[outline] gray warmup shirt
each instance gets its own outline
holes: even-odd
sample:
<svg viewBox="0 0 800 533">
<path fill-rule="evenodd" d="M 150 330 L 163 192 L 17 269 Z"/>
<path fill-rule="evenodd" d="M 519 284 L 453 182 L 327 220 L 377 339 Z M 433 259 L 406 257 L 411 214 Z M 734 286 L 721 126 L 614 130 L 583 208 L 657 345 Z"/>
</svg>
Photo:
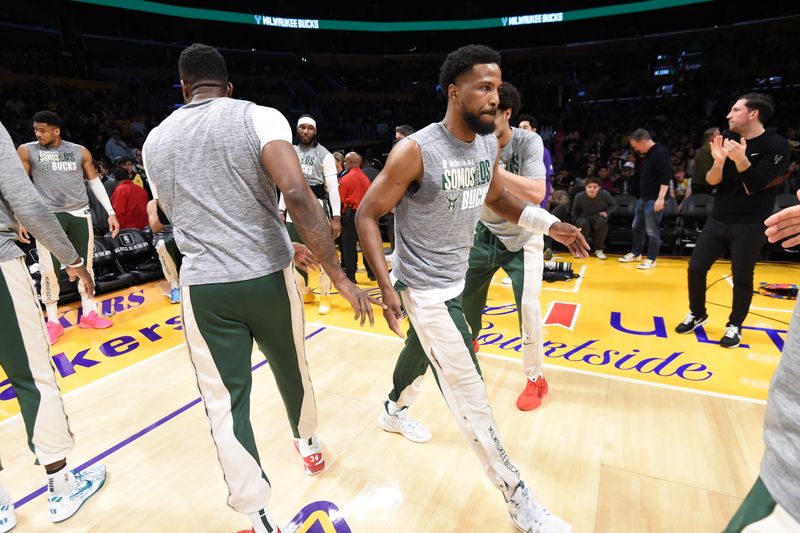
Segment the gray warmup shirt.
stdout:
<svg viewBox="0 0 800 533">
<path fill-rule="evenodd" d="M 324 158 L 332 154 L 323 146 L 318 144 L 307 149 L 295 144 L 294 147 L 299 159 L 302 171 L 309 186 L 322 185 L 325 183 L 323 167 Z"/>
<path fill-rule="evenodd" d="M 418 190 L 406 193 L 395 208 L 396 249 L 393 258 L 393 275 L 405 285 L 418 290 L 451 288 L 463 282 L 468 266 L 468 257 L 477 221 L 492 178 L 492 171 L 497 155 L 498 144 L 494 134 L 477 136 L 472 142 L 465 142 L 455 137 L 440 123 L 434 123 L 407 137 L 420 146 L 423 163 L 423 176 Z"/>
<path fill-rule="evenodd" d="M 775 501 L 779 504 L 796 520 L 800 523 L 800 305 L 796 305 L 779 365 L 773 377 L 770 388 L 765 416 L 764 439 L 766 446 L 765 452 L 761 465 L 760 476 Z"/>
<path fill-rule="evenodd" d="M 54 147 L 43 146 L 37 142 L 26 143 L 31 170 L 31 178 L 44 203 L 53 212 L 65 212 L 81 210 L 88 207 L 89 201 L 84 183 L 83 160 L 83 146 L 62 140 L 60 144 Z"/>
<path fill-rule="evenodd" d="M 62 264 L 74 264 L 79 260 L 79 256 L 67 238 L 58 221 L 44 204 L 31 181 L 26 174 L 10 137 L 4 126 L 0 123 L 0 262 L 8 261 L 24 255 L 22 251 L 15 243 L 18 226 L 13 216 L 16 215 L 29 232 L 57 257 Z"/>
<path fill-rule="evenodd" d="M 290 266 L 293 251 L 285 226 L 279 219 L 275 183 L 262 164 L 261 147 L 274 140 L 291 141 L 291 130 L 287 121 L 278 111 L 246 101 L 227 98 L 212 98 L 191 103 L 175 111 L 148 135 L 143 151 L 147 175 L 162 208 L 173 225 L 175 240 L 184 257 L 180 275 L 182 286 L 243 281 L 265 276 Z"/>
<path fill-rule="evenodd" d="M 510 140 L 501 150 L 501 162 L 506 170 L 515 175 L 536 180 L 546 180 L 546 171 L 543 159 L 544 149 L 542 139 L 537 133 L 512 127 L 512 136 Z M 509 251 L 519 251 L 534 233 L 502 218 L 487 206 L 484 206 L 481 212 L 480 220 L 493 234 L 497 236 Z M 523 202 L 527 205 L 533 205 L 527 202 Z"/>
</svg>

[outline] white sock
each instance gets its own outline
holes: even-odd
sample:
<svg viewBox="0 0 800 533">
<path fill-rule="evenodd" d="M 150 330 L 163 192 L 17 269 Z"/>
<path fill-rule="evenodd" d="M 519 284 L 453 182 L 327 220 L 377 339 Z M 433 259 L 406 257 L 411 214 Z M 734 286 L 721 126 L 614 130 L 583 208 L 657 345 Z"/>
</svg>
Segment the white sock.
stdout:
<svg viewBox="0 0 800 533">
<path fill-rule="evenodd" d="M 74 476 L 69 470 L 67 464 L 58 471 L 47 475 L 48 481 L 48 487 L 50 492 L 57 495 L 64 495 L 69 494 L 73 490 L 75 481 Z"/>
<path fill-rule="evenodd" d="M 306 456 L 312 453 L 317 453 L 320 449 L 320 445 L 318 437 L 313 436 L 309 439 L 298 439 L 298 445 L 301 455 Z"/>
<path fill-rule="evenodd" d="M 390 400 L 387 400 L 386 405 L 386 409 L 388 413 L 388 414 L 393 416 L 404 409 L 399 406 L 394 402 Z"/>
<path fill-rule="evenodd" d="M 278 527 L 266 509 L 261 509 L 260 511 L 248 514 L 254 529 L 255 533 L 277 533 Z M 265 525 L 265 521 L 269 524 L 270 525 Z"/>
<path fill-rule="evenodd" d="M 96 304 L 93 298 L 88 298 L 86 299 L 82 299 L 81 304 L 82 302 L 82 311 L 83 315 L 87 315 L 91 313 L 96 311 Z"/>
<path fill-rule="evenodd" d="M 46 303 L 46 312 L 48 321 L 54 322 L 55 323 L 59 323 L 58 311 L 57 303 Z"/>
<path fill-rule="evenodd" d="M 11 499 L 10 495 L 6 489 L 2 486 L 0 484 L 0 506 L 9 505 L 7 504 L 11 503 Z"/>
</svg>

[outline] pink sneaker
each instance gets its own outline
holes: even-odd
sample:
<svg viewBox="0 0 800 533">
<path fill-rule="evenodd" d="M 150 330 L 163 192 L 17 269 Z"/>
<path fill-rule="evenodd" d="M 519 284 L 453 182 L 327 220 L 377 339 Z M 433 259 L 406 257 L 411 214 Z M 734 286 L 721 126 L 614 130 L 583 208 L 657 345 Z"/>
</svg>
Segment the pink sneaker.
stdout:
<svg viewBox="0 0 800 533">
<path fill-rule="evenodd" d="M 79 322 L 79 327 L 84 328 L 103 329 L 111 327 L 114 324 L 109 320 L 101 317 L 94 311 L 93 311 L 87 315 L 82 316 Z"/>
<path fill-rule="evenodd" d="M 52 345 L 56 343 L 59 337 L 64 334 L 64 329 L 59 323 L 51 321 L 47 321 L 46 325 L 49 336 L 50 344 Z"/>
</svg>

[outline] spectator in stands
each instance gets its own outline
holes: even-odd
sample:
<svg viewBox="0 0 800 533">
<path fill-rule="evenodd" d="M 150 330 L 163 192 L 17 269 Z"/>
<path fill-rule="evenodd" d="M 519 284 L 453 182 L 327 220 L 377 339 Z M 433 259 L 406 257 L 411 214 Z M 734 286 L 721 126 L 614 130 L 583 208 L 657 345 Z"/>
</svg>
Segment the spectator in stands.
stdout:
<svg viewBox="0 0 800 533">
<path fill-rule="evenodd" d="M 608 167 L 604 166 L 600 166 L 597 171 L 597 179 L 600 185 L 601 189 L 607 191 L 611 194 L 618 194 L 619 190 L 617 189 L 617 185 L 614 181 L 610 175 Z M 587 182 L 588 185 L 588 179 Z"/>
<path fill-rule="evenodd" d="M 346 170 L 344 167 L 344 163 L 345 157 L 343 153 L 339 151 L 336 151 L 332 153 L 335 160 L 336 167 L 337 173 L 337 179 L 341 180 L 341 179 L 346 172 Z"/>
<path fill-rule="evenodd" d="M 573 224 L 580 228 L 587 241 L 591 238 L 591 243 L 597 258 L 603 260 L 607 258 L 604 252 L 604 244 L 608 229 L 608 217 L 617 208 L 617 204 L 612 195 L 606 190 L 601 188 L 599 178 L 591 177 L 586 180 L 585 191 L 577 194 L 573 200 L 571 217 Z"/>
<path fill-rule="evenodd" d="M 129 148 L 125 142 L 121 139 L 119 130 L 113 130 L 111 136 L 105 144 L 105 154 L 112 163 L 116 163 L 120 159 L 124 157 L 130 157 L 131 153 Z"/>
<path fill-rule="evenodd" d="M 144 189 L 133 183 L 131 179 L 132 177 L 128 170 L 124 167 L 118 167 L 114 174 L 116 179 L 119 183 L 114 192 L 111 199 L 113 207 L 119 221 L 121 229 L 133 228 L 140 229 L 147 227 L 149 223 L 147 211 L 148 196 Z"/>
<path fill-rule="evenodd" d="M 622 193 L 635 195 L 635 191 L 638 191 L 638 185 L 635 185 L 635 163 L 627 161 L 622 165 L 621 176 L 621 181 L 622 185 L 621 190 Z"/>
<path fill-rule="evenodd" d="M 694 192 L 699 193 L 710 193 L 712 188 L 706 181 L 706 175 L 713 165 L 713 159 L 710 149 L 710 142 L 718 135 L 720 135 L 720 130 L 716 126 L 708 129 L 704 132 L 702 145 L 695 151 L 691 172 L 691 179 Z"/>
<path fill-rule="evenodd" d="M 641 261 L 641 253 L 644 248 L 645 233 L 648 239 L 647 258 L 636 267 L 642 269 L 654 269 L 661 242 L 660 235 L 660 223 L 672 174 L 670 152 L 664 145 L 655 143 L 648 131 L 640 128 L 631 133 L 630 143 L 632 148 L 643 156 L 641 173 L 639 181 L 639 195 L 637 199 L 633 225 L 633 239 L 631 251 L 618 260 L 624 263 Z"/>
<path fill-rule="evenodd" d="M 345 268 L 345 274 L 351 282 L 356 283 L 356 274 L 358 267 L 358 255 L 357 251 L 358 237 L 355 222 L 356 211 L 371 183 L 369 179 L 362 170 L 362 159 L 359 153 L 349 152 L 345 157 L 345 164 L 346 172 L 339 182 L 339 193 L 342 205 L 342 230 L 341 237 Z M 375 276 L 364 256 L 364 265 L 370 280 L 375 280 Z"/>
</svg>

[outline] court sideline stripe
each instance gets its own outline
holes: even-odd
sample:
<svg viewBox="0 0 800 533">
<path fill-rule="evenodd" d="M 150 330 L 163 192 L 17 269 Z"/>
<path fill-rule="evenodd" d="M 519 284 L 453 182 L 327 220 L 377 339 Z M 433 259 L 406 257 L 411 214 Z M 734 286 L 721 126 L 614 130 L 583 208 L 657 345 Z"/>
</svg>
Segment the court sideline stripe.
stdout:
<svg viewBox="0 0 800 533">
<path fill-rule="evenodd" d="M 88 467 L 93 465 L 104 458 L 116 452 L 137 440 L 141 437 L 163 425 L 202 401 L 200 397 L 197 397 L 176 410 L 104 451 L 75 468 L 73 471 L 81 471 Z M 19 508 L 46 492 L 47 486 L 42 486 L 14 503 L 15 508 Z M 317 329 L 305 337 L 306 341 L 328 328 L 326 326 L 322 326 Z M 268 362 L 268 358 L 251 367 L 251 372 L 256 370 Z"/>
<path fill-rule="evenodd" d="M 623 382 L 686 393 L 694 394 L 761 405 L 766 405 L 767 401 L 740 396 L 708 391 L 652 382 L 586 370 L 544 363 L 543 367 L 554 370 L 580 374 L 597 378 Z M 328 329 L 341 331 L 404 342 L 404 340 L 396 336 L 366 331 L 362 331 L 345 327 L 328 325 Z M 521 359 L 509 356 L 487 353 L 482 345 L 482 350 L 478 354 L 479 358 L 489 358 L 497 360 L 520 363 Z M 313 322 L 308 325 L 315 325 Z"/>
</svg>

